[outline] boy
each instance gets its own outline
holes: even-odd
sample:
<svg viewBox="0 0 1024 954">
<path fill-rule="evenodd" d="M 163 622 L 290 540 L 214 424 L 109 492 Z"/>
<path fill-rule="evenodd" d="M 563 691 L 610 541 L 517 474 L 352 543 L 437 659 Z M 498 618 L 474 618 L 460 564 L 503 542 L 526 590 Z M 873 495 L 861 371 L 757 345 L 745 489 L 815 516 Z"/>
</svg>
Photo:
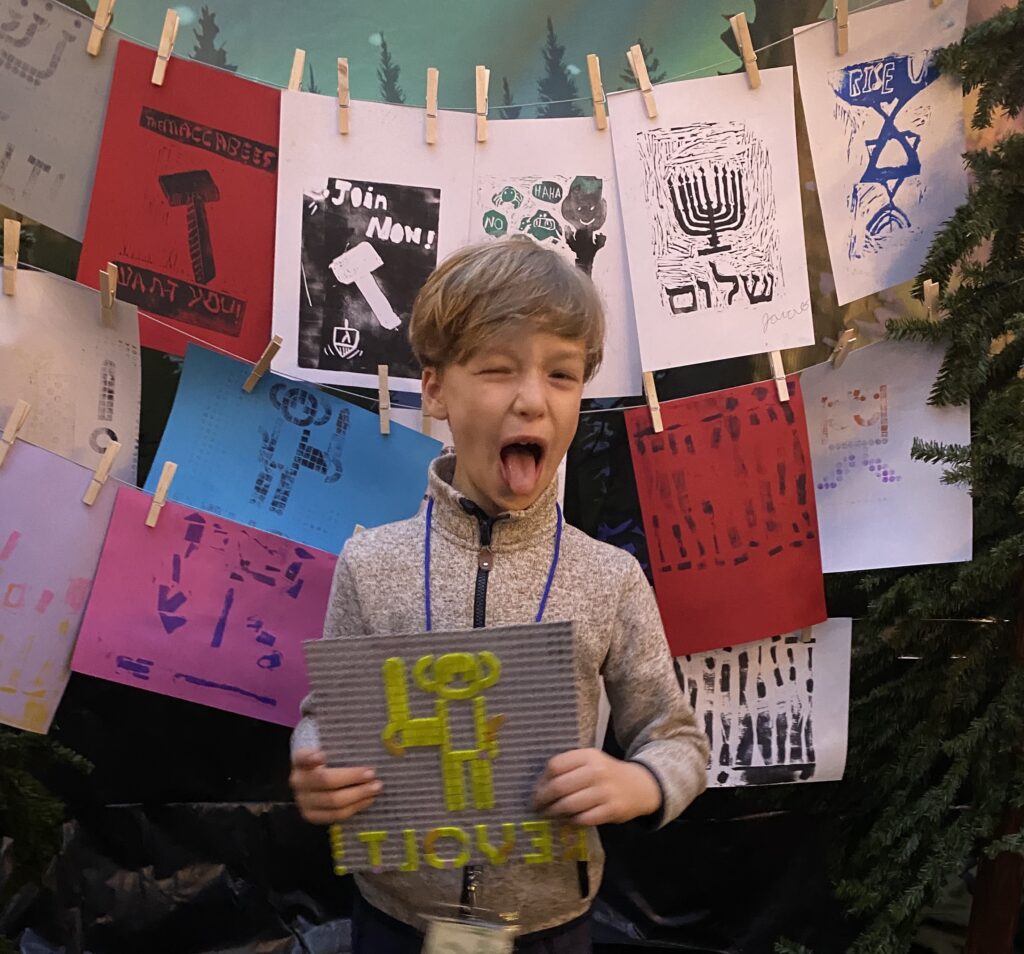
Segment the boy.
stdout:
<svg viewBox="0 0 1024 954">
<path fill-rule="evenodd" d="M 557 254 L 525 238 L 462 248 L 431 275 L 414 304 L 409 339 L 423 368 L 422 393 L 425 412 L 450 425 L 456 453 L 438 458 L 430 467 L 427 505 L 416 518 L 354 535 L 338 559 L 324 637 L 520 624 L 540 620 L 574 620 L 581 748 L 552 758 L 536 786 L 535 805 L 546 815 L 589 827 L 589 866 L 575 862 L 356 876 L 361 895 L 352 919 L 355 954 L 414 954 L 420 950 L 425 917 L 453 904 L 518 914 L 519 952 L 589 952 L 587 912 L 601 877 L 603 858 L 594 826 L 644 817 L 657 827 L 676 817 L 704 788 L 708 746 L 678 686 L 652 592 L 635 558 L 563 524 L 557 501 L 556 471 L 576 431 L 583 388 L 601 361 L 604 329 L 601 304 L 590 279 Z M 372 767 L 327 769 L 313 722 L 305 718 L 294 732 L 291 782 L 302 816 L 317 825 L 343 821 L 370 805 L 382 792 Z M 619 761 L 592 747 L 603 675 L 617 736 L 627 757 Z"/>
</svg>

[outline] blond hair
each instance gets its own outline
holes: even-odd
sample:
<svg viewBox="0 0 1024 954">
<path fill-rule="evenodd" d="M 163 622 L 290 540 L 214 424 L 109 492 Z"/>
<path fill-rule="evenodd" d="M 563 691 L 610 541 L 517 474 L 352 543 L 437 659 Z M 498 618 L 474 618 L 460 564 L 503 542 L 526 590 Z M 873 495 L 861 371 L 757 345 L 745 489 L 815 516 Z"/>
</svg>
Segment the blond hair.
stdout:
<svg viewBox="0 0 1024 954">
<path fill-rule="evenodd" d="M 600 298 L 589 277 L 554 250 L 545 248 L 524 235 L 467 246 L 453 253 L 430 275 L 414 302 L 409 329 L 410 346 L 423 367 L 442 369 L 448 364 L 465 362 L 482 347 L 514 333 L 526 330 L 548 333 L 583 343 L 585 352 L 585 381 L 591 378 L 601 363 L 604 340 L 604 316 Z"/>
</svg>

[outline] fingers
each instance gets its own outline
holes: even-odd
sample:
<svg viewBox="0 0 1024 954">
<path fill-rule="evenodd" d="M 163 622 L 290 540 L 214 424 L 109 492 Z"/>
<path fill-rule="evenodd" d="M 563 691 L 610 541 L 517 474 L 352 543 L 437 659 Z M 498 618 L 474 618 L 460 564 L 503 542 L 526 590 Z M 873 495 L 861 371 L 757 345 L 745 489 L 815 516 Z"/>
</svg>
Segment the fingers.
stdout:
<svg viewBox="0 0 1024 954">
<path fill-rule="evenodd" d="M 323 825 L 330 825 L 344 821 L 365 810 L 373 804 L 375 798 L 368 798 L 342 809 L 305 809 L 300 804 L 300 811 L 304 819 L 312 824 Z"/>
<path fill-rule="evenodd" d="M 566 773 L 561 774 L 549 779 L 543 778 L 537 788 L 535 795 L 535 806 L 538 811 L 546 812 L 556 803 L 566 797 L 591 787 L 593 783 L 593 776 L 587 765 Z"/>
<path fill-rule="evenodd" d="M 585 788 L 565 796 L 552 803 L 544 810 L 544 814 L 552 817 L 573 818 L 607 804 L 607 800 L 603 792 L 597 788 Z"/>
<path fill-rule="evenodd" d="M 375 796 L 382 790 L 382 784 L 378 781 L 331 790 L 306 792 L 302 795 L 301 804 L 304 809 L 332 811 L 343 810 L 354 804 L 360 803 L 368 799 L 372 801 Z"/>
<path fill-rule="evenodd" d="M 602 754 L 593 749 L 577 749 L 562 753 L 549 760 L 542 777 L 543 780 L 548 780 L 582 767 L 591 763 L 595 756 Z"/>
<path fill-rule="evenodd" d="M 315 824 L 327 825 L 343 821 L 368 808 L 383 788 L 373 769 L 366 767 L 328 768 L 324 752 L 312 749 L 297 749 L 292 756 L 292 770 L 289 779 L 300 813 L 308 821 Z"/>
<path fill-rule="evenodd" d="M 317 749 L 299 748 L 293 753 L 291 761 L 294 768 L 305 769 L 310 769 L 315 768 L 326 763 L 326 758 L 323 752 Z"/>
<path fill-rule="evenodd" d="M 374 770 L 365 767 L 343 768 L 329 768 L 322 764 L 317 764 L 312 767 L 304 768 L 293 762 L 293 769 L 289 778 L 290 785 L 295 793 L 334 790 L 373 781 L 375 777 Z"/>
<path fill-rule="evenodd" d="M 608 805 L 603 804 L 594 808 L 571 817 L 568 820 L 573 824 L 580 827 L 594 827 L 619 820 Z"/>
</svg>

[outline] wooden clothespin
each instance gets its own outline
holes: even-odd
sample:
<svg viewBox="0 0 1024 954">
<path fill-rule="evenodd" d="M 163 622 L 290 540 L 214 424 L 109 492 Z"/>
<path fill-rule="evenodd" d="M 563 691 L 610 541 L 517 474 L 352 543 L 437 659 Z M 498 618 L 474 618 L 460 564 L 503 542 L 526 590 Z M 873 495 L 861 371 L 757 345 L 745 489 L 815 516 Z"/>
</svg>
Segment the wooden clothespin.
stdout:
<svg viewBox="0 0 1024 954">
<path fill-rule="evenodd" d="M 99 273 L 101 306 L 101 319 L 105 327 L 113 327 L 116 323 L 116 315 L 115 306 L 118 283 L 118 266 L 111 261 L 105 269 L 101 269 Z"/>
<path fill-rule="evenodd" d="M 840 56 L 847 55 L 849 48 L 849 28 L 848 24 L 849 10 L 849 0 L 835 0 L 836 54 Z"/>
<path fill-rule="evenodd" d="M 299 91 L 301 87 L 302 78 L 305 66 L 306 51 L 297 47 L 294 53 L 289 82 L 287 88 L 290 91 Z"/>
<path fill-rule="evenodd" d="M 741 13 L 731 16 L 730 21 L 734 34 L 747 75 L 750 88 L 755 90 L 760 87 L 761 81 L 755 53 L 750 35 L 745 13 Z"/>
<path fill-rule="evenodd" d="M 940 288 L 937 282 L 927 278 L 922 285 L 923 300 L 926 308 L 926 312 L 928 320 L 935 321 L 939 319 L 939 302 Z"/>
<path fill-rule="evenodd" d="M 146 526 L 152 528 L 156 526 L 162 509 L 166 502 L 170 487 L 176 472 L 177 467 L 176 463 L 169 461 L 164 463 L 155 493 L 150 506 L 145 523 Z"/>
<path fill-rule="evenodd" d="M 809 643 L 813 641 L 813 627 L 806 627 L 800 630 L 800 641 L 803 643 Z"/>
<path fill-rule="evenodd" d="M 24 425 L 32 406 L 28 402 L 18 399 L 9 417 L 0 439 L 0 467 L 5 460 L 8 452 L 18 436 L 19 432 Z"/>
<path fill-rule="evenodd" d="M 269 369 L 272 361 L 282 346 L 283 340 L 281 336 L 275 334 L 264 350 L 260 358 L 253 368 L 243 385 L 243 391 L 251 393 L 259 381 Z"/>
<path fill-rule="evenodd" d="M 350 91 L 349 86 L 349 67 L 347 58 L 338 58 L 337 64 L 338 78 L 338 119 L 339 133 L 346 136 L 349 132 Z"/>
<path fill-rule="evenodd" d="M 856 329 L 848 328 L 842 332 L 839 338 L 835 343 L 828 360 L 829 360 L 833 368 L 839 369 L 845 361 L 858 337 Z"/>
<path fill-rule="evenodd" d="M 84 504 L 90 506 L 94 505 L 102 488 L 108 479 L 113 464 L 117 457 L 122 445 L 117 441 L 111 441 L 103 454 L 82 500 Z"/>
<path fill-rule="evenodd" d="M 14 219 L 4 219 L 3 232 L 3 293 L 12 297 L 15 293 L 19 255 L 21 222 Z"/>
<path fill-rule="evenodd" d="M 168 9 L 165 18 L 151 80 L 152 85 L 163 86 L 166 70 L 173 51 L 180 23 L 180 17 L 174 9 Z"/>
<path fill-rule="evenodd" d="M 649 119 L 657 119 L 657 110 L 653 91 L 642 49 L 638 43 L 629 49 L 627 53 L 628 60 L 642 94 Z"/>
<path fill-rule="evenodd" d="M 790 398 L 781 352 L 779 351 L 773 351 L 769 353 L 770 365 L 778 396 L 780 402 L 788 402 Z"/>
<path fill-rule="evenodd" d="M 487 120 L 489 105 L 488 97 L 489 77 L 490 73 L 489 69 L 482 65 L 477 65 L 475 77 L 476 101 L 476 142 L 482 143 L 487 141 Z"/>
<path fill-rule="evenodd" d="M 425 135 L 427 144 L 436 144 L 438 137 L 438 101 L 439 69 L 430 66 L 427 70 L 426 97 L 426 128 Z"/>
<path fill-rule="evenodd" d="M 660 402 L 658 398 L 653 372 L 645 371 L 643 374 L 643 383 L 646 399 L 651 413 L 654 433 L 662 433 L 664 429 L 661 413 Z"/>
<path fill-rule="evenodd" d="M 378 371 L 380 434 L 385 435 L 390 435 L 390 413 L 391 409 L 388 372 L 388 366 L 384 364 L 378 364 Z"/>
<path fill-rule="evenodd" d="M 594 111 L 595 125 L 598 130 L 605 130 L 608 124 L 605 93 L 601 76 L 599 58 L 596 54 L 591 53 L 586 57 Z"/>
<path fill-rule="evenodd" d="M 113 11 L 116 0 L 99 0 L 93 22 L 87 46 L 87 53 L 92 56 L 98 56 L 101 51 L 103 39 L 112 21 Z"/>
</svg>

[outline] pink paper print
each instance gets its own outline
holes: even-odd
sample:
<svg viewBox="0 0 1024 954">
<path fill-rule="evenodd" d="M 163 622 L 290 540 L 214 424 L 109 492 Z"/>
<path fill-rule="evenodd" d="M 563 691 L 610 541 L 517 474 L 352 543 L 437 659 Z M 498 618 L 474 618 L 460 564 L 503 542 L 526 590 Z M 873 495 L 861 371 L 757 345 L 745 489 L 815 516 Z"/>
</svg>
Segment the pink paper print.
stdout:
<svg viewBox="0 0 1024 954">
<path fill-rule="evenodd" d="M 169 501 L 164 505 L 155 529 L 144 526 L 152 497 L 133 488 L 120 488 L 86 616 L 72 662 L 75 671 L 290 727 L 298 721 L 300 702 L 308 690 L 301 642 L 321 637 L 335 556 Z"/>
</svg>

